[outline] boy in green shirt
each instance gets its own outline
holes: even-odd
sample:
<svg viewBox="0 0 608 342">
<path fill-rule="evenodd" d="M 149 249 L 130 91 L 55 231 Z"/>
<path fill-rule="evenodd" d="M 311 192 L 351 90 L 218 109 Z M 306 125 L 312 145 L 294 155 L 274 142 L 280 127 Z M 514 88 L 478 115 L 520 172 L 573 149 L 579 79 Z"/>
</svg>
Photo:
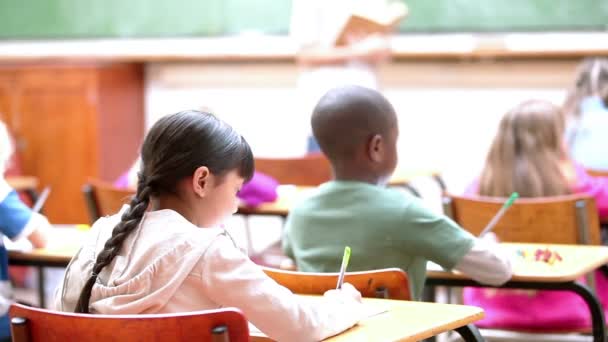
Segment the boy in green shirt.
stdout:
<svg viewBox="0 0 608 342">
<path fill-rule="evenodd" d="M 322 150 L 331 162 L 335 179 L 320 186 L 317 192 L 290 210 L 283 239 L 284 252 L 295 260 L 299 270 L 307 272 L 335 272 L 339 270 L 343 249 L 346 244 L 353 249 L 348 271 L 359 271 L 391 267 L 401 268 L 408 273 L 413 298 L 419 299 L 425 282 L 427 259 L 447 269 L 456 269 L 481 282 L 496 285 L 506 282 L 511 277 L 511 267 L 508 256 L 490 242 L 476 238 L 445 216 L 436 214 L 423 206 L 418 199 L 403 192 L 384 187 L 397 165 L 398 121 L 392 105 L 377 91 L 357 86 L 348 86 L 331 90 L 323 96 L 315 108 L 311 121 L 313 133 Z"/>
</svg>

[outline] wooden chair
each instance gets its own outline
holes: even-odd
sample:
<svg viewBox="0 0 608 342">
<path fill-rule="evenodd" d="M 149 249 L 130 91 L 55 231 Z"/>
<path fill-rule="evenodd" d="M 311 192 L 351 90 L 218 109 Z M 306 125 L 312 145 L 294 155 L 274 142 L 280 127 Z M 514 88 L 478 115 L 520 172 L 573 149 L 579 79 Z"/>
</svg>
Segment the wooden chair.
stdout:
<svg viewBox="0 0 608 342">
<path fill-rule="evenodd" d="M 608 177 L 608 171 L 604 170 L 598 170 L 590 169 L 586 169 L 586 171 L 590 176 L 597 177 Z"/>
<path fill-rule="evenodd" d="M 344 282 L 348 282 L 360 291 L 363 297 L 371 297 L 404 300 L 411 300 L 408 277 L 403 270 L 396 268 L 388 268 L 369 271 L 359 272 L 346 272 Z M 290 271 L 264 267 L 264 272 L 278 283 L 298 294 L 312 294 L 319 295 L 331 289 L 335 289 L 338 279 L 339 273 L 314 273 Z"/>
<path fill-rule="evenodd" d="M 578 194 L 572 195 L 541 198 L 521 198 L 517 200 L 496 225 L 493 230 L 502 242 L 570 244 L 583 244 L 600 245 L 600 239 L 599 220 L 594 198 L 588 195 Z M 443 200 L 444 212 L 464 228 L 475 235 L 479 234 L 505 202 L 505 198 L 473 197 L 460 196 L 445 194 Z"/>
<path fill-rule="evenodd" d="M 320 154 L 312 154 L 296 158 L 255 158 L 255 165 L 256 171 L 266 174 L 274 178 L 281 184 L 291 184 L 299 186 L 317 186 L 332 179 L 332 172 L 330 163 L 324 155 Z"/>
<path fill-rule="evenodd" d="M 115 187 L 111 184 L 100 180 L 90 179 L 87 184 L 84 185 L 82 189 L 89 213 L 91 223 L 94 223 L 98 219 L 103 216 L 111 215 L 117 213 L 124 204 L 128 203 L 134 194 L 133 190 L 120 189 Z"/>
<path fill-rule="evenodd" d="M 601 245 L 600 235 L 599 218 L 594 198 L 585 194 L 575 194 L 572 195 L 537 198 L 519 198 L 505 213 L 493 230 L 501 242 L 532 243 L 563 244 L 580 244 Z M 506 201 L 506 198 L 476 197 L 460 196 L 445 194 L 443 200 L 444 212 L 472 234 L 478 236 Z M 588 286 L 595 292 L 595 281 L 594 272 L 586 275 Z"/>
<path fill-rule="evenodd" d="M 101 315 L 66 313 L 29 307 L 19 304 L 12 304 L 8 313 L 11 319 L 11 334 L 14 342 L 63 341 L 189 341 L 245 342 L 249 340 L 248 322 L 240 310 L 233 308 L 193 312 L 169 314 L 137 315 Z"/>
</svg>

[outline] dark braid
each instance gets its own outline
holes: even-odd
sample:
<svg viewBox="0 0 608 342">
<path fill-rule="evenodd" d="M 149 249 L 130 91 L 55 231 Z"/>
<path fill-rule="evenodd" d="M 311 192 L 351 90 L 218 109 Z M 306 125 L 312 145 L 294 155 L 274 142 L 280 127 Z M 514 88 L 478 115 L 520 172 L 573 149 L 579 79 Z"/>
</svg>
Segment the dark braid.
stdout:
<svg viewBox="0 0 608 342">
<path fill-rule="evenodd" d="M 252 152 L 244 138 L 228 125 L 209 113 L 194 111 L 185 111 L 163 117 L 155 123 L 146 136 L 141 149 L 141 168 L 138 178 L 137 192 L 131 201 L 129 209 L 122 215 L 121 220 L 114 228 L 110 237 L 97 257 L 90 276 L 82 289 L 75 309 L 76 313 L 88 313 L 91 293 L 101 271 L 110 264 L 120 252 L 127 237 L 136 230 L 150 204 L 151 198 L 176 193 L 179 181 L 191 177 L 197 168 L 205 166 L 218 178 L 235 169 L 243 179 L 248 180 L 252 177 L 254 165 Z"/>
<path fill-rule="evenodd" d="M 93 267 L 92 273 L 81 291 L 75 310 L 76 313 L 89 313 L 89 305 L 92 289 L 100 273 L 104 267 L 110 264 L 121 249 L 124 242 L 131 232 L 137 228 L 142 219 L 150 201 L 151 187 L 145 184 L 145 178 L 140 172 L 136 195 L 131 200 L 129 209 L 122 215 L 121 220 L 114 228 L 111 236 L 106 242 L 103 249 L 99 254 Z"/>
</svg>

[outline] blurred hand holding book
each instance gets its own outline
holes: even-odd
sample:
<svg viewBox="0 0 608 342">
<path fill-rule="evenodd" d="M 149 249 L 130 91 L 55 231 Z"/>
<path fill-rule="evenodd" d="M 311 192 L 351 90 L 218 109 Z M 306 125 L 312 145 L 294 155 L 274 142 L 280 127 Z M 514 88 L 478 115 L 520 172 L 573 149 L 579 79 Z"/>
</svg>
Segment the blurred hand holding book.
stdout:
<svg viewBox="0 0 608 342">
<path fill-rule="evenodd" d="M 402 1 L 393 1 L 386 5 L 378 8 L 361 8 L 351 14 L 348 18 L 343 26 L 339 31 L 335 40 L 335 46 L 341 46 L 348 45 L 355 39 L 361 39 L 370 36 L 379 34 L 384 35 L 388 34 L 396 29 L 399 24 L 408 14 L 408 8 Z"/>
</svg>

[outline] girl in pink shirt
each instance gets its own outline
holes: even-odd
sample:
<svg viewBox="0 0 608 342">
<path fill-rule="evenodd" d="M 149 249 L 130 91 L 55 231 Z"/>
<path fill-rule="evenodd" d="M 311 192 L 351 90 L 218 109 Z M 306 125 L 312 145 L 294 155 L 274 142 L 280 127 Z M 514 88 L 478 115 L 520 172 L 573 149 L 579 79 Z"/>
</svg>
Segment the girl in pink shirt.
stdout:
<svg viewBox="0 0 608 342">
<path fill-rule="evenodd" d="M 559 107 L 544 101 L 533 100 L 522 103 L 507 113 L 501 120 L 498 131 L 487 156 L 486 164 L 479 179 L 466 191 L 472 194 L 495 197 L 507 197 L 516 190 L 522 197 L 544 197 L 578 193 L 588 193 L 595 198 L 600 216 L 608 217 L 608 178 L 596 178 L 589 176 L 581 166 L 577 165 L 568 157 L 563 139 L 564 125 L 564 118 Z M 476 323 L 479 327 L 531 330 L 562 330 L 585 329 L 591 327 L 589 311 L 584 301 L 577 294 L 561 291 L 541 291 L 471 288 L 465 288 L 464 293 L 464 304 L 479 306 L 485 309 L 485 319 Z M 604 307 L 608 304 L 608 281 L 602 272 L 596 271 L 596 285 L 599 297 Z"/>
<path fill-rule="evenodd" d="M 305 341 L 320 340 L 340 332 L 356 324 L 363 313 L 359 292 L 348 284 L 340 290 L 329 291 L 320 299 L 315 301 L 297 296 L 271 279 L 239 249 L 226 231 L 217 227 L 222 220 L 237 210 L 237 194 L 245 180 L 252 177 L 254 167 L 252 153 L 246 141 L 228 125 L 211 114 L 195 111 L 187 111 L 163 117 L 151 128 L 144 141 L 141 153 L 142 162 L 135 197 L 117 215 L 98 219 L 78 254 L 72 259 L 56 296 L 55 306 L 57 310 L 85 313 L 116 314 L 162 313 L 192 311 L 232 306 L 240 308 L 254 325 L 276 341 Z"/>
</svg>

